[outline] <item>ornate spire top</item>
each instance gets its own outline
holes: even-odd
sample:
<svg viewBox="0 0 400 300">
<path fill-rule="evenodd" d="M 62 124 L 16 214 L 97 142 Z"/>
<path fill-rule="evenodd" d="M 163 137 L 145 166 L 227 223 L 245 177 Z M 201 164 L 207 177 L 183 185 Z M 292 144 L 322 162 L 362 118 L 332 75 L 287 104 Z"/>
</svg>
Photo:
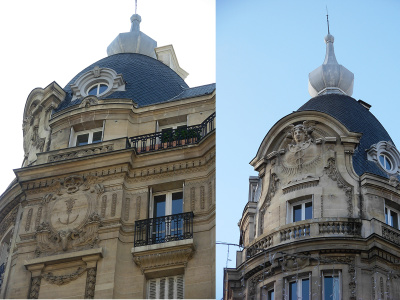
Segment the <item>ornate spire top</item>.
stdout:
<svg viewBox="0 0 400 300">
<path fill-rule="evenodd" d="M 154 50 L 157 46 L 157 42 L 142 32 L 140 30 L 141 15 L 136 14 L 137 4 L 135 0 L 135 14 L 132 15 L 130 19 L 131 21 L 131 27 L 130 32 L 120 33 L 107 48 L 107 52 L 108 56 L 120 53 L 138 53 L 152 57 L 156 59 L 156 55 Z"/>
<path fill-rule="evenodd" d="M 334 38 L 329 31 L 329 24 L 328 13 L 327 15 L 328 33 L 325 37 L 326 49 L 326 55 L 323 64 L 309 74 L 309 79 L 308 90 L 311 96 L 315 97 L 319 95 L 332 93 L 343 94 L 351 96 L 353 92 L 354 74 L 338 63 L 335 56 L 333 42 L 334 44 Z"/>
</svg>

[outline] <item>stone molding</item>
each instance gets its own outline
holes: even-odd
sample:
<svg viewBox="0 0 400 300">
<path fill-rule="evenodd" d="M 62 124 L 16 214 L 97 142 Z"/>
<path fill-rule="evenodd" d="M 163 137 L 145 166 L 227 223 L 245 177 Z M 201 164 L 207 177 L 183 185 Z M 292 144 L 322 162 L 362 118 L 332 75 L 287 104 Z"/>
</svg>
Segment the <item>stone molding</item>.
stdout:
<svg viewBox="0 0 400 300">
<path fill-rule="evenodd" d="M 167 267 L 186 267 L 188 262 L 193 255 L 195 250 L 194 246 L 193 239 L 188 239 L 180 241 L 159 244 L 132 248 L 131 254 L 132 253 L 135 264 L 140 268 L 143 274 L 150 271 L 155 271 Z"/>
<path fill-rule="evenodd" d="M 48 162 L 54 162 L 83 157 L 91 155 L 110 152 L 114 150 L 114 149 L 113 145 L 97 145 L 99 146 L 92 147 L 88 149 L 81 149 L 63 153 L 61 154 L 50 155 L 48 158 Z"/>
<path fill-rule="evenodd" d="M 353 215 L 353 187 L 344 180 L 340 173 L 337 169 L 336 164 L 336 159 L 332 157 L 330 157 L 327 162 L 327 166 L 324 167 L 325 174 L 334 181 L 336 181 L 338 187 L 344 190 L 347 199 L 348 209 L 348 216 L 350 219 Z"/>
<path fill-rule="evenodd" d="M 97 264 L 98 260 L 103 257 L 103 251 L 102 247 L 97 249 L 86 250 L 56 255 L 43 258 L 36 258 L 23 262 L 26 269 L 31 272 L 31 286 L 28 294 L 30 299 L 38 299 L 40 290 L 41 280 L 43 278 L 50 283 L 59 285 L 66 284 L 78 278 L 87 270 L 87 281 L 85 291 L 85 298 L 93 299 L 94 297 L 95 280 Z M 42 273 L 46 266 L 53 265 L 69 261 L 75 261 L 81 260 L 86 263 L 86 267 L 79 267 L 75 272 L 68 274 L 58 276 L 54 276 L 51 272 Z M 93 278 L 93 269 L 94 271 L 94 281 Z"/>
<path fill-rule="evenodd" d="M 312 177 L 308 177 L 301 180 L 291 182 L 282 188 L 283 192 L 283 194 L 286 194 L 295 191 L 307 188 L 315 187 L 318 186 L 319 182 L 319 178 Z"/>
</svg>

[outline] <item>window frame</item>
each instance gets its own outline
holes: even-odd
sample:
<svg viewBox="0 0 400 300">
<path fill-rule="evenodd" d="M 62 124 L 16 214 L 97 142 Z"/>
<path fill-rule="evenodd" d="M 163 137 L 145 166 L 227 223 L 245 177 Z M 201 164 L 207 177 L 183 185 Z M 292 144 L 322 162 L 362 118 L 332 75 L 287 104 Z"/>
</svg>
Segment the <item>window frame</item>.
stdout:
<svg viewBox="0 0 400 300">
<path fill-rule="evenodd" d="M 91 129 L 80 131 L 75 131 L 73 127 L 71 127 L 70 139 L 69 143 L 69 147 L 76 147 L 88 145 L 93 144 L 100 143 L 104 141 L 104 122 L 103 121 L 103 126 Z M 85 135 L 85 134 L 89 134 L 88 139 L 88 143 L 84 145 L 77 145 L 77 142 L 78 136 Z M 93 143 L 93 134 L 98 132 L 101 132 L 101 140 L 97 142 Z"/>
<path fill-rule="evenodd" d="M 341 270 L 339 270 L 334 272 L 330 271 L 326 272 L 322 271 L 321 277 L 322 283 L 321 281 L 322 289 L 322 295 L 321 299 L 324 300 L 340 300 L 342 295 L 342 274 Z M 333 298 L 325 299 L 325 278 L 329 278 L 327 277 L 337 278 L 338 284 L 339 282 L 338 293 L 339 293 L 336 298 Z"/>
<path fill-rule="evenodd" d="M 302 285 L 303 280 L 308 280 L 309 293 L 308 294 L 308 299 L 312 299 L 312 277 L 311 279 L 312 274 L 308 273 L 303 276 L 289 280 L 287 277 L 285 280 L 285 290 L 287 293 L 285 292 L 285 299 L 290 299 L 290 285 L 295 282 L 296 282 L 296 295 L 294 295 L 296 299 L 302 299 L 302 291 L 303 283 Z"/>
<path fill-rule="evenodd" d="M 387 205 L 385 201 L 384 210 L 385 224 L 386 224 L 398 230 L 400 230 L 399 228 L 400 222 L 400 213 L 398 210 L 394 209 L 390 206 Z M 391 218 L 389 218 L 390 214 L 390 212 L 393 212 L 397 214 L 397 227 L 393 226 L 393 224 L 391 224 Z M 387 210 L 387 214 L 386 212 Z"/>
<path fill-rule="evenodd" d="M 184 191 L 182 187 L 181 189 L 177 189 L 162 191 L 154 193 L 151 193 L 150 210 L 150 214 L 151 218 L 155 218 L 155 204 L 154 197 L 161 195 L 166 195 L 166 201 L 165 216 L 173 215 L 172 214 L 172 194 L 180 192 L 182 192 L 182 213 L 185 211 L 183 210 L 184 204 Z"/>
<path fill-rule="evenodd" d="M 98 97 L 104 94 L 106 94 L 109 89 L 110 89 L 109 86 L 108 82 L 104 81 L 97 81 L 88 87 L 85 92 L 87 96 L 94 96 Z M 97 87 L 97 91 L 95 95 L 89 94 L 90 90 L 95 87 L 96 85 Z M 102 85 L 106 86 L 106 90 L 101 93 L 99 93 L 99 90 L 101 85 Z"/>
<path fill-rule="evenodd" d="M 287 201 L 287 224 L 313 219 L 314 217 L 314 203 L 313 196 L 301 199 L 292 201 Z M 294 207 L 299 206 L 297 205 L 301 205 L 301 220 L 295 221 L 294 220 L 293 211 L 294 213 Z M 307 219 L 305 217 L 305 206 L 307 203 L 311 203 L 311 218 Z"/>
</svg>

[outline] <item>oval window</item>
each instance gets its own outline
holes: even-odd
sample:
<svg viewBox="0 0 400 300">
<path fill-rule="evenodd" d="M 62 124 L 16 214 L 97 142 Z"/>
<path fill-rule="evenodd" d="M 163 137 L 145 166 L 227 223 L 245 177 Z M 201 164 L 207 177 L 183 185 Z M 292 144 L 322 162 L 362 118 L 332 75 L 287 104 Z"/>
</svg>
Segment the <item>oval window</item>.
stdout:
<svg viewBox="0 0 400 300">
<path fill-rule="evenodd" d="M 104 93 L 108 88 L 109 87 L 105 84 L 103 83 L 97 83 L 89 88 L 87 94 L 89 95 L 98 96 Z"/>
<path fill-rule="evenodd" d="M 387 155 L 383 154 L 380 154 L 379 157 L 379 161 L 383 168 L 389 171 L 392 170 L 392 163 L 390 159 Z"/>
</svg>

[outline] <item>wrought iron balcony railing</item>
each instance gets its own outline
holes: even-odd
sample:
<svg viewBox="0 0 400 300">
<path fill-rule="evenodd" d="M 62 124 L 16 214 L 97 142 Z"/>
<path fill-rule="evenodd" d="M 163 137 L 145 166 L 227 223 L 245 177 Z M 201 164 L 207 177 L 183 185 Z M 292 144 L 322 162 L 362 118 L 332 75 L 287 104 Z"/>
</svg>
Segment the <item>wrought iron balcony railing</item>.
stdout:
<svg viewBox="0 0 400 300">
<path fill-rule="evenodd" d="M 135 247 L 175 241 L 193 238 L 193 211 L 184 213 L 160 217 L 136 221 L 135 224 L 135 234 L 134 245 Z"/>
<path fill-rule="evenodd" d="M 128 138 L 127 145 L 128 148 L 134 148 L 137 153 L 142 153 L 162 150 L 179 147 L 186 145 L 195 144 L 199 142 L 215 129 L 215 112 L 205 119 L 201 124 L 162 131 Z"/>
</svg>

